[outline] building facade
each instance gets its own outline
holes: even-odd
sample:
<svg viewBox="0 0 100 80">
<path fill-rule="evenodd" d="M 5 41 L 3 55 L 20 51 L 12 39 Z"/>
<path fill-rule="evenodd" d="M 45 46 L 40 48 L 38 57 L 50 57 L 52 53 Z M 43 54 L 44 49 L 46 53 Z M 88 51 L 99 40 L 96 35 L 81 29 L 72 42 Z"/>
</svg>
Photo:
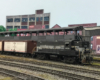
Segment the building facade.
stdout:
<svg viewBox="0 0 100 80">
<path fill-rule="evenodd" d="M 44 13 L 44 11 L 42 8 L 41 10 L 37 10 L 36 9 L 35 14 L 26 15 L 22 15 L 10 16 L 6 16 L 6 29 L 12 29 L 16 28 L 20 30 L 21 28 L 21 30 L 30 29 L 40 29 L 44 28 L 48 29 L 50 26 L 50 13 Z"/>
</svg>

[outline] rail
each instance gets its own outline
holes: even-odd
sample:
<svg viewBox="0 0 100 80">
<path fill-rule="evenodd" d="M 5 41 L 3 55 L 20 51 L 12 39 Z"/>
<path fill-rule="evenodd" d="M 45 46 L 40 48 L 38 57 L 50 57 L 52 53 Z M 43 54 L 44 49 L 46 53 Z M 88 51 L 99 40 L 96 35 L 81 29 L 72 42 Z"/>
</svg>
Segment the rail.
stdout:
<svg viewBox="0 0 100 80">
<path fill-rule="evenodd" d="M 27 64 L 28 63 L 30 63 L 25 61 L 26 63 L 24 63 L 26 64 L 22 63 L 18 64 L 20 63 L 15 63 L 14 61 L 14 63 L 10 61 L 11 62 L 3 61 L 1 59 L 0 64 L 2 64 L 7 65 L 15 67 L 17 66 L 18 67 L 28 69 L 30 70 L 43 72 L 55 75 L 66 78 L 70 78 L 73 79 L 71 78 L 75 79 L 75 78 L 79 80 L 81 80 L 83 78 L 86 80 L 97 80 L 95 78 L 87 77 L 83 75 L 80 75 L 76 74 L 78 73 L 74 74 L 68 72 L 64 72 L 60 70 L 60 71 L 58 70 L 60 69 L 65 69 L 65 71 L 70 70 L 70 71 L 74 70 L 76 72 L 82 72 L 84 75 L 84 73 L 87 74 L 88 73 L 89 74 L 96 75 L 100 75 L 100 71 L 92 70 L 87 69 L 78 67 L 70 66 L 71 65 L 67 66 L 68 65 L 64 66 L 65 65 L 52 64 L 40 62 L 35 62 L 37 61 L 32 62 L 33 65 Z M 39 67 L 42 65 L 43 66 L 54 67 L 51 69 L 43 67 Z M 56 68 L 56 69 L 57 70 L 53 70 L 53 68 Z M 38 66 L 33 66 L 36 65 Z M 57 68 L 58 68 L 60 68 L 58 69 Z"/>
<path fill-rule="evenodd" d="M 43 79 L 29 75 L 22 73 L 10 70 L 6 69 L 0 68 L 0 73 L 2 73 L 13 77 L 18 79 L 19 80 L 45 80 Z"/>
</svg>

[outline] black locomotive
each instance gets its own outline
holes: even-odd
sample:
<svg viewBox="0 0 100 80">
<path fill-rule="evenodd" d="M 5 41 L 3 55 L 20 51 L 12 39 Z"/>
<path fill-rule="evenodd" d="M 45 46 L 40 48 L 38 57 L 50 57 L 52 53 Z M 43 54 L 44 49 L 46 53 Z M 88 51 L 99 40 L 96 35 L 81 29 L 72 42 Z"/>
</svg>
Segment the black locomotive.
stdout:
<svg viewBox="0 0 100 80">
<path fill-rule="evenodd" d="M 73 63 L 77 62 L 79 63 L 83 63 L 81 64 L 86 63 L 90 63 L 92 61 L 92 57 L 90 53 L 91 53 L 90 48 L 90 43 L 88 41 L 84 41 L 81 36 L 77 35 L 68 35 L 67 38 L 67 40 L 65 41 L 54 41 L 56 42 L 52 41 L 54 42 L 50 41 L 43 41 L 37 42 L 37 50 L 34 54 L 34 56 L 40 59 L 47 59 L 51 57 L 57 57 L 59 59 L 65 61 L 63 62 Z M 70 39 L 68 39 L 69 36 Z"/>
</svg>

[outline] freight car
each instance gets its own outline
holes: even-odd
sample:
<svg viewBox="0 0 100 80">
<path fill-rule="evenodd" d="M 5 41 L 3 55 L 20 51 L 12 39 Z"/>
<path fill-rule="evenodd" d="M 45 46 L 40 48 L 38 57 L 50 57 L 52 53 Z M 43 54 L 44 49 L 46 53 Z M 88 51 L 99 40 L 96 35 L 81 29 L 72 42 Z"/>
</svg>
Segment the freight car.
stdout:
<svg viewBox="0 0 100 80">
<path fill-rule="evenodd" d="M 0 41 L 0 50 L 1 52 L 7 54 L 5 53 L 9 54 L 16 55 L 14 54 L 26 56 L 31 56 L 31 55 L 36 49 L 36 45 L 37 45 L 36 41 Z"/>
</svg>

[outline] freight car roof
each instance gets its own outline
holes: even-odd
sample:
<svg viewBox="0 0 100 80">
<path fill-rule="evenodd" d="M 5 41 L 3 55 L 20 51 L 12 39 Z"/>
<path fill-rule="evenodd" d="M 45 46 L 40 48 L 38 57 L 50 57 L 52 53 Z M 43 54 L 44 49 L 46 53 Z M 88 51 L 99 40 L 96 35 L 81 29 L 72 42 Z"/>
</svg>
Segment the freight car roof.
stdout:
<svg viewBox="0 0 100 80">
<path fill-rule="evenodd" d="M 29 30 L 17 31 L 12 31 L 0 32 L 1 34 L 4 33 L 25 33 L 23 32 L 28 33 L 33 32 L 34 33 L 39 32 L 43 33 L 41 32 L 51 32 L 56 31 L 54 32 L 65 31 L 72 31 L 79 30 L 83 30 L 83 26 L 77 26 L 75 27 L 68 27 L 60 28 L 48 29 L 41 29 L 37 30 L 33 29 Z"/>
</svg>

